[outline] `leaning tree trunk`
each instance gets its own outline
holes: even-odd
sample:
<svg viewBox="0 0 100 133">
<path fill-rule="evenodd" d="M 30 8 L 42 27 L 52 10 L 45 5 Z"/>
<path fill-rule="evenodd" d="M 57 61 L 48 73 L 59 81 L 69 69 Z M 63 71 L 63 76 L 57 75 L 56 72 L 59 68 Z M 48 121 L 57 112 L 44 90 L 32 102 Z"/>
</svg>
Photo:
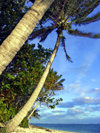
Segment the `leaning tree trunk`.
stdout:
<svg viewBox="0 0 100 133">
<path fill-rule="evenodd" d="M 15 129 L 21 122 L 24 118 L 24 116 L 25 118 L 27 114 L 33 105 L 41 90 L 44 84 L 48 74 L 51 66 L 55 57 L 59 46 L 61 36 L 61 32 L 59 35 L 58 33 L 57 41 L 54 49 L 49 61 L 43 74 L 35 90 L 32 94 L 28 101 L 24 106 L 19 112 L 20 113 L 17 113 L 15 117 L 6 125 L 6 132 L 9 133 Z"/>
<path fill-rule="evenodd" d="M 1 75 L 3 71 L 6 67 L 12 60 L 16 54 L 18 52 L 25 42 L 30 34 L 31 34 L 34 29 L 36 25 L 42 17 L 46 11 L 50 6 L 53 2 L 55 0 L 35 0 L 34 4 L 33 5 L 30 9 L 24 16 L 20 21 L 15 28 L 11 33 L 3 42 L 0 47 L 0 73 Z"/>
</svg>

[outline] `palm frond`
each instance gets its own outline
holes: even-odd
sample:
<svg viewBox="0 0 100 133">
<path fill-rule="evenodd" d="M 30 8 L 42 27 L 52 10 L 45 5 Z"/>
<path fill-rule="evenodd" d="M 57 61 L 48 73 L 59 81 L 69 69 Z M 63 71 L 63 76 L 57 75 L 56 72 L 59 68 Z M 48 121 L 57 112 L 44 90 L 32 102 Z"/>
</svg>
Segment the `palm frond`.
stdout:
<svg viewBox="0 0 100 133">
<path fill-rule="evenodd" d="M 54 29 L 53 27 L 52 29 L 48 29 L 47 31 L 42 33 L 40 36 L 40 42 L 43 42 L 47 37 Z"/>
<path fill-rule="evenodd" d="M 29 38 L 29 40 L 32 40 L 36 38 L 40 38 L 40 41 L 44 41 L 49 33 L 50 33 L 56 28 L 54 26 L 50 26 L 50 27 L 38 29 L 34 31 L 33 32 Z"/>
<path fill-rule="evenodd" d="M 63 47 L 66 57 L 66 58 L 69 62 L 73 62 L 72 61 L 66 50 L 65 45 L 65 39 L 66 39 L 62 34 L 60 41 L 60 42 Z"/>
<path fill-rule="evenodd" d="M 64 79 L 59 80 L 61 81 L 56 82 L 55 90 L 63 90 L 64 88 L 64 87 L 62 83 L 62 82 L 66 80 Z"/>
<path fill-rule="evenodd" d="M 100 34 L 96 34 L 89 32 L 90 33 L 85 33 L 76 29 L 77 30 L 73 30 L 71 29 L 67 31 L 69 32 L 68 33 L 72 35 L 85 37 L 94 38 L 100 38 Z"/>
<path fill-rule="evenodd" d="M 57 21 L 58 19 L 61 15 L 64 10 L 65 5 L 67 1 L 68 0 L 63 0 L 61 3 L 61 5 L 58 13 L 56 17 Z"/>
<path fill-rule="evenodd" d="M 85 24 L 87 24 L 100 20 L 100 12 L 97 13 L 97 14 L 91 17 L 88 17 L 82 21 L 78 22 L 78 25 Z"/>
<path fill-rule="evenodd" d="M 36 109 L 32 115 L 31 117 L 33 117 L 39 120 L 40 118 L 40 116 L 38 112 L 40 111 L 37 109 Z"/>
<path fill-rule="evenodd" d="M 84 18 L 88 16 L 100 3 L 100 1 L 98 0 L 93 0 L 91 1 L 86 2 L 81 6 L 83 7 L 80 7 L 85 9 L 82 9 L 82 11 L 76 15 L 74 22 L 77 24 L 79 22 L 83 20 L 84 20 Z M 84 7 L 85 7 L 86 8 L 84 8 Z"/>
</svg>

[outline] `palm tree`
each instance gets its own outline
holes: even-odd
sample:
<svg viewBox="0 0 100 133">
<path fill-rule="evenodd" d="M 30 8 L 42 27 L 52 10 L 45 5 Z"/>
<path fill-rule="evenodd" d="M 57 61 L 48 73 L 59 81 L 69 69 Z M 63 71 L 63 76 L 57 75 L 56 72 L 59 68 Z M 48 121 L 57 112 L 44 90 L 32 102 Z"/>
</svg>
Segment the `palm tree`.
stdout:
<svg viewBox="0 0 100 133">
<path fill-rule="evenodd" d="M 9 133 L 14 130 L 16 126 L 18 126 L 23 119 L 27 114 L 29 110 L 30 110 L 39 94 L 45 82 L 46 78 L 48 74 L 53 61 L 55 57 L 60 43 L 63 45 L 64 51 L 66 55 L 67 59 L 67 60 L 71 61 L 71 59 L 67 53 L 66 49 L 65 48 L 65 37 L 63 36 L 63 32 L 64 30 L 68 32 L 69 34 L 81 36 L 85 37 L 96 38 L 100 38 L 100 34 L 86 33 L 80 31 L 76 29 L 77 30 L 72 29 L 71 26 L 73 23 L 74 25 L 87 24 L 96 21 L 99 19 L 100 14 L 98 13 L 92 17 L 89 18 L 87 17 L 99 3 L 99 0 L 87 0 L 89 1 L 82 0 L 78 1 L 70 0 L 61 0 L 63 1 L 62 4 L 60 3 L 58 2 L 55 7 L 54 10 L 52 8 L 49 12 L 50 15 L 49 18 L 52 21 L 51 26 L 45 27 L 47 28 L 43 28 L 34 31 L 31 37 L 32 39 L 38 37 L 40 37 L 40 41 L 44 41 L 49 33 L 55 29 L 56 29 L 57 37 L 57 39 L 55 47 L 49 61 L 43 74 L 35 90 L 28 101 L 15 117 L 8 123 L 6 127 L 7 129 L 7 133 Z M 55 10 L 59 12 L 56 13 Z M 52 17 L 51 14 L 51 13 L 53 13 Z M 61 6 L 59 5 L 60 4 L 61 4 Z M 61 8 L 58 8 L 59 7 Z"/>
<path fill-rule="evenodd" d="M 31 34 L 36 25 L 42 17 L 46 11 L 53 2 L 55 0 L 35 0 L 35 1 L 33 5 L 30 9 L 24 16 L 20 21 L 12 32 L 3 42 L 0 47 L 0 75 L 6 67 L 12 60 L 16 54 L 18 52 L 25 42 L 30 34 Z"/>
<path fill-rule="evenodd" d="M 49 70 L 54 59 L 59 46 L 61 36 L 61 32 L 60 34 L 59 32 L 57 40 L 56 45 L 52 54 L 49 61 L 43 74 L 39 82 L 39 83 L 34 91 L 28 101 L 24 106 L 17 114 L 6 126 L 6 132 L 9 133 L 15 129 L 15 127 L 17 127 L 21 122 L 26 115 L 27 117 L 27 114 L 33 105 L 33 104 L 38 96 L 41 90 L 41 87 L 42 89 L 45 82 L 47 76 L 49 72 Z"/>
</svg>

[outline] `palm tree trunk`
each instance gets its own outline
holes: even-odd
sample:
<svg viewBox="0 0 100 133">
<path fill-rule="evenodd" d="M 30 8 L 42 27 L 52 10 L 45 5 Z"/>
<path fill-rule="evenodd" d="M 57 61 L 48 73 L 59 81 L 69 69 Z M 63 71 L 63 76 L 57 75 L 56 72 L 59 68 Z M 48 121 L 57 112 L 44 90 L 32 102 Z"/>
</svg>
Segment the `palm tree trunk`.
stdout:
<svg viewBox="0 0 100 133">
<path fill-rule="evenodd" d="M 36 109 L 37 107 L 40 103 L 40 100 L 36 105 L 34 109 L 32 111 L 28 116 L 27 119 L 29 119 L 30 122 L 30 118 Z"/>
<path fill-rule="evenodd" d="M 33 5 L 30 9 L 24 16 L 20 21 L 15 28 L 11 33 L 3 42 L 0 47 L 0 75 L 1 75 L 3 71 L 6 67 L 12 60 L 16 54 L 18 52 L 25 42 L 30 34 L 31 34 L 34 29 L 36 25 L 42 17 L 46 11 L 50 6 L 53 2 L 55 0 L 35 0 L 35 1 Z"/>
<path fill-rule="evenodd" d="M 44 84 L 49 72 L 51 66 L 55 57 L 59 46 L 61 35 L 61 33 L 59 33 L 57 39 L 55 47 L 49 61 L 43 74 L 35 90 L 32 94 L 28 101 L 24 106 L 19 112 L 20 113 L 17 113 L 15 117 L 7 124 L 6 129 L 7 133 L 9 133 L 15 129 L 21 122 L 24 118 L 24 116 L 25 118 L 27 114 L 33 105 L 38 96 L 40 92 L 43 87 Z"/>
</svg>

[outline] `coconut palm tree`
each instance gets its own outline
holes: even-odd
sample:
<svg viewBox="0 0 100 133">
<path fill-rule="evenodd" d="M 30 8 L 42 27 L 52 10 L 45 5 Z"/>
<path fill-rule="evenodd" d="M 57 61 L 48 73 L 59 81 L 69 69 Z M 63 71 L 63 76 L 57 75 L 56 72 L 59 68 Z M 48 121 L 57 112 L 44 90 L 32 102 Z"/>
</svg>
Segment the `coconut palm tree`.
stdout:
<svg viewBox="0 0 100 133">
<path fill-rule="evenodd" d="M 9 133 L 15 129 L 15 127 L 17 127 L 21 122 L 26 115 L 27 117 L 27 114 L 33 105 L 33 104 L 37 98 L 41 90 L 41 87 L 42 89 L 45 82 L 47 76 L 49 72 L 49 70 L 54 59 L 59 46 L 61 36 L 61 32 L 60 34 L 59 32 L 57 40 L 56 45 L 52 54 L 49 61 L 43 74 L 39 82 L 39 83 L 34 91 L 28 101 L 24 106 L 16 115 L 6 126 L 6 133 Z"/>
<path fill-rule="evenodd" d="M 55 47 L 49 61 L 43 74 L 35 90 L 28 101 L 15 117 L 6 125 L 7 133 L 9 133 L 14 130 L 16 126 L 18 126 L 23 119 L 25 117 L 35 101 L 44 85 L 46 78 L 48 74 L 53 61 L 56 55 L 60 43 L 63 45 L 64 51 L 66 55 L 67 59 L 67 60 L 72 62 L 71 59 L 67 53 L 67 52 L 65 48 L 65 38 L 63 34 L 63 31 L 67 31 L 67 33 L 71 34 L 76 36 L 76 35 L 85 37 L 96 38 L 100 38 L 100 34 L 86 33 L 83 32 L 78 30 L 79 29 L 72 29 L 72 25 L 74 24 L 75 25 L 86 24 L 99 20 L 100 16 L 100 14 L 98 13 L 92 17 L 87 17 L 99 3 L 99 0 L 87 0 L 89 1 L 83 0 L 78 1 L 70 0 L 62 0 L 62 4 L 61 3 L 57 2 L 55 7 L 54 5 L 55 8 L 50 10 L 49 11 L 50 16 L 48 18 L 52 21 L 51 26 L 50 26 L 43 28 L 34 31 L 30 38 L 32 39 L 38 37 L 40 37 L 40 41 L 44 41 L 49 33 L 55 29 L 56 29 L 57 37 L 57 39 Z M 60 6 L 59 4 L 60 4 L 62 5 Z M 52 17 L 51 15 L 52 12 Z M 61 8 L 58 8 L 59 7 Z"/>
<path fill-rule="evenodd" d="M 0 75 L 6 67 L 12 60 L 16 54 L 18 52 L 25 42 L 30 34 L 31 34 L 36 25 L 43 16 L 46 11 L 53 2 L 55 0 L 35 0 L 34 4 L 33 5 L 30 9 L 24 16 L 16 26 L 14 30 L 11 33 L 3 42 L 0 47 Z"/>
</svg>

